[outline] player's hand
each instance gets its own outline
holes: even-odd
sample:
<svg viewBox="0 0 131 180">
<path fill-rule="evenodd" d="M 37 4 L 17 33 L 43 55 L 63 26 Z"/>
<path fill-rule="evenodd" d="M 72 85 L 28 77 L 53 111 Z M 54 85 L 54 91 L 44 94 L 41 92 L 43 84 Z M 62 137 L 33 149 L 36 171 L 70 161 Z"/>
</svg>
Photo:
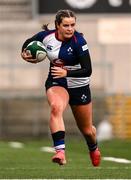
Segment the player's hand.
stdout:
<svg viewBox="0 0 131 180">
<path fill-rule="evenodd" d="M 65 77 L 67 76 L 67 70 L 61 67 L 53 66 L 55 67 L 51 67 L 51 75 L 52 75 L 54 79 Z"/>
<path fill-rule="evenodd" d="M 21 56 L 25 61 L 33 63 L 37 63 L 37 60 L 32 58 L 32 55 L 28 53 L 28 50 L 27 52 L 25 48 L 24 50 L 21 54 Z"/>
</svg>

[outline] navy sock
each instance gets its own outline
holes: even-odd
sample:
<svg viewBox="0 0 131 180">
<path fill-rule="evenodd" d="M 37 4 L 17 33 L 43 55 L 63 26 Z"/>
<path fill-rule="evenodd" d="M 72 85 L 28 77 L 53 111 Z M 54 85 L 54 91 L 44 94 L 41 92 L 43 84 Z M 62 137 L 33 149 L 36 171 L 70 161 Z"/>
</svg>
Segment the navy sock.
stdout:
<svg viewBox="0 0 131 180">
<path fill-rule="evenodd" d="M 89 151 L 93 151 L 97 149 L 97 142 L 95 143 L 89 143 L 87 142 L 88 147 Z"/>
<path fill-rule="evenodd" d="M 54 133 L 52 133 L 52 137 L 54 145 L 55 150 L 64 150 L 65 148 L 65 140 L 64 142 L 65 135 L 65 131 L 58 131 Z"/>
<path fill-rule="evenodd" d="M 88 138 L 85 134 L 84 138 L 85 136 L 86 143 L 88 147 L 89 151 L 93 151 L 97 149 L 98 145 L 97 144 L 97 140 L 96 143 L 92 143 L 90 139 L 89 141 L 89 136 Z"/>
</svg>

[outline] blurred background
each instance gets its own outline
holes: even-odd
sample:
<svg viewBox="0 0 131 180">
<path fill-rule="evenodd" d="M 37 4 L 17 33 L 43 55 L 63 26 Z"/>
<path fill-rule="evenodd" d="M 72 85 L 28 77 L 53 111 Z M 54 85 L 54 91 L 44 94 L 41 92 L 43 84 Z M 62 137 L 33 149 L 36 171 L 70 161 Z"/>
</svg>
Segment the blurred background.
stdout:
<svg viewBox="0 0 131 180">
<path fill-rule="evenodd" d="M 29 37 L 42 30 L 41 28 L 43 24 L 49 23 L 49 28 L 54 28 L 54 19 L 56 12 L 60 9 L 70 9 L 76 12 L 77 18 L 77 30 L 83 33 L 87 41 L 92 59 L 93 71 L 91 82 L 93 105 L 93 111 L 94 123 L 98 129 L 98 136 L 99 140 L 112 138 L 131 139 L 131 0 L 48 0 L 0 0 L 0 139 L 31 137 L 49 137 L 49 129 L 48 124 L 50 111 L 45 94 L 44 83 L 47 75 L 49 64 L 48 58 L 43 62 L 36 64 L 26 63 L 21 57 L 21 48 L 24 41 Z M 79 132 L 75 124 L 70 108 L 69 106 L 64 115 L 67 134 L 73 136 L 79 136 Z"/>
</svg>

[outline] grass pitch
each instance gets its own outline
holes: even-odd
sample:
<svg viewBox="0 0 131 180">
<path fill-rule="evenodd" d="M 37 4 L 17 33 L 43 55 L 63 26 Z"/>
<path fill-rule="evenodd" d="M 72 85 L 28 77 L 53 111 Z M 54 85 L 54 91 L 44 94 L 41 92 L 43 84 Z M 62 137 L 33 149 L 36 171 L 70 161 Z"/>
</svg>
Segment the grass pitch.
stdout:
<svg viewBox="0 0 131 180">
<path fill-rule="evenodd" d="M 100 167 L 93 167 L 90 161 L 86 146 L 83 139 L 78 138 L 74 139 L 68 139 L 66 142 L 67 159 L 68 163 L 64 166 L 60 166 L 51 162 L 51 158 L 54 153 L 44 152 L 40 151 L 40 148 L 44 146 L 51 146 L 51 140 L 29 141 L 24 141 L 24 148 L 14 148 L 10 147 L 8 142 L 0 141 L 0 179 L 59 179 L 131 179 L 131 163 L 125 164 L 127 163 L 120 163 L 102 160 Z M 131 160 L 131 141 L 127 140 L 113 140 L 99 143 L 100 148 L 102 153 L 102 157 L 111 157 L 122 158 L 126 159 Z"/>
</svg>

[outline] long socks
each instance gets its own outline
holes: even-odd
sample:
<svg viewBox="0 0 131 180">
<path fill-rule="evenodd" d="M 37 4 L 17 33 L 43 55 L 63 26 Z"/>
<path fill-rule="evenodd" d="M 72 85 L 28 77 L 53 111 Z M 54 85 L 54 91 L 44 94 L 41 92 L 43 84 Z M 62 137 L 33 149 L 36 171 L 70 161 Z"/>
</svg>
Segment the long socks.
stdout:
<svg viewBox="0 0 131 180">
<path fill-rule="evenodd" d="M 88 138 L 85 134 L 84 138 L 85 136 L 86 143 L 88 147 L 89 151 L 93 151 L 97 149 L 98 145 L 97 147 L 97 140 L 96 143 L 92 143 L 90 139 L 89 141 L 89 136 Z"/>
<path fill-rule="evenodd" d="M 65 150 L 65 140 L 64 142 L 65 135 L 65 131 L 58 131 L 54 133 L 52 133 L 52 136 L 55 150 L 57 151 L 60 150 Z"/>
</svg>

